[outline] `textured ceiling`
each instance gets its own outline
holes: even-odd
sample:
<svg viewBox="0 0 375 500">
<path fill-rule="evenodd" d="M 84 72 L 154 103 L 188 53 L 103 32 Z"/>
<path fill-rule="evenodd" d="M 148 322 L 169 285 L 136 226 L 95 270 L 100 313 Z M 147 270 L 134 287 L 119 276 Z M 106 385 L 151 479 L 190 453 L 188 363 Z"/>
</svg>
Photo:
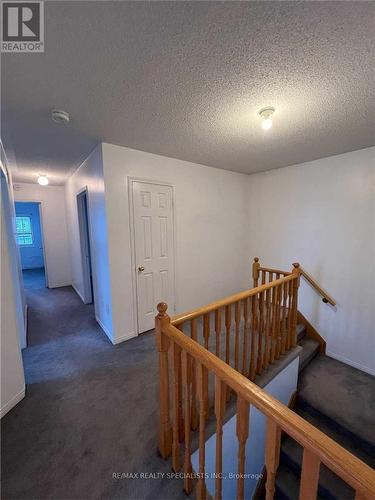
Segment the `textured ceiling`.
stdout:
<svg viewBox="0 0 375 500">
<path fill-rule="evenodd" d="M 66 175 L 80 164 L 97 142 L 103 141 L 226 169 L 249 173 L 288 165 L 374 145 L 375 84 L 374 69 L 375 38 L 374 34 L 375 2 L 212 2 L 55 2 L 45 3 L 45 54 L 2 54 L 2 114 L 3 138 L 7 152 L 14 153 L 17 163 L 16 180 L 33 181 L 37 173 L 48 173 L 54 183 L 63 182 Z M 267 105 L 275 106 L 274 127 L 268 133 L 261 129 L 257 111 Z M 51 108 L 62 108 L 72 114 L 69 126 L 54 124 L 50 118 Z"/>
</svg>

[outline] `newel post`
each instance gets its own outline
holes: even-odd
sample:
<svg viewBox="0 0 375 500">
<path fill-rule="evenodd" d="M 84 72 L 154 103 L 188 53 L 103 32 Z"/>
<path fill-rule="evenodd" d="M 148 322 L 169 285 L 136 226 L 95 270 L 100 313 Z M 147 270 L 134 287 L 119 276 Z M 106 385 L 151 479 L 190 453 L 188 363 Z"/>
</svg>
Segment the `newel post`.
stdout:
<svg viewBox="0 0 375 500">
<path fill-rule="evenodd" d="M 293 263 L 293 267 L 292 272 L 293 275 L 297 275 L 297 279 L 293 280 L 292 291 L 292 347 L 296 346 L 297 342 L 297 323 L 298 301 L 298 290 L 300 282 L 300 276 L 301 272 L 299 263 Z"/>
<path fill-rule="evenodd" d="M 168 336 L 163 331 L 163 326 L 170 323 L 170 318 L 166 312 L 168 307 L 166 303 L 162 302 L 157 305 L 158 314 L 155 318 L 155 327 L 157 347 L 159 354 L 159 430 L 158 445 L 160 453 L 163 458 L 167 458 L 171 454 L 172 438 L 172 430 L 169 415 L 169 379 L 168 356 L 168 351 L 170 342 Z"/>
<path fill-rule="evenodd" d="M 252 265 L 253 284 L 253 287 L 257 287 L 258 285 L 259 276 L 260 272 L 260 266 L 259 259 L 258 257 L 254 257 L 254 261 Z"/>
</svg>

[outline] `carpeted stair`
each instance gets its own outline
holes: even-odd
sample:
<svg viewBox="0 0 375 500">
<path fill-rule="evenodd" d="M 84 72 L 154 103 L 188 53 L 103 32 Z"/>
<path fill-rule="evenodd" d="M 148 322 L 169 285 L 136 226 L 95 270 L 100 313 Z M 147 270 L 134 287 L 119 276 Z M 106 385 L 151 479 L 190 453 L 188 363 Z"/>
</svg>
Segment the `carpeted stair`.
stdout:
<svg viewBox="0 0 375 500">
<path fill-rule="evenodd" d="M 300 356 L 300 366 L 304 370 L 300 374 L 296 412 L 370 466 L 375 467 L 375 381 L 374 377 L 324 355 L 317 356 L 312 359 L 307 353 L 304 360 Z M 280 464 L 276 481 L 276 499 L 299 499 L 299 491 L 303 450 L 300 445 L 288 436 L 284 436 L 281 447 Z M 318 498 L 345 500 L 354 499 L 354 491 L 344 482 L 327 468 L 321 464 L 318 493 Z M 304 341 L 311 341 L 305 338 L 300 340 L 300 345 Z"/>
</svg>

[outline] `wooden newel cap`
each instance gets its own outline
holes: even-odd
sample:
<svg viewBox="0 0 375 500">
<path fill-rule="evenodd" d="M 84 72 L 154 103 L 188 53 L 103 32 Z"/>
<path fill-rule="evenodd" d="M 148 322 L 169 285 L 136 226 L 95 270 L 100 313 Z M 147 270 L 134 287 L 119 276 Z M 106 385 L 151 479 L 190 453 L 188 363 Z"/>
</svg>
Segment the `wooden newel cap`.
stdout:
<svg viewBox="0 0 375 500">
<path fill-rule="evenodd" d="M 255 263 L 259 262 L 259 257 L 254 257 L 254 261 Z"/>
<path fill-rule="evenodd" d="M 292 263 L 293 267 L 298 268 L 300 267 L 300 264 L 298 263 L 293 263 L 293 265 Z"/>
<path fill-rule="evenodd" d="M 161 302 L 157 305 L 157 309 L 160 316 L 164 316 L 165 315 L 168 308 L 168 307 L 167 303 L 163 302 Z"/>
</svg>

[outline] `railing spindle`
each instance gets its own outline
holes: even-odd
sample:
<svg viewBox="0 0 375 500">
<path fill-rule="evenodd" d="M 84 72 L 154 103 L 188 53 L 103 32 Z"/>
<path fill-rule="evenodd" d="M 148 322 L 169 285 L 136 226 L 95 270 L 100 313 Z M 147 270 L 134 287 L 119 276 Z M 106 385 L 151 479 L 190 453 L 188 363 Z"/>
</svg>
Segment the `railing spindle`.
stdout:
<svg viewBox="0 0 375 500">
<path fill-rule="evenodd" d="M 295 347 L 297 343 L 296 329 L 297 325 L 297 320 L 298 298 L 298 290 L 300 278 L 300 274 L 299 263 L 294 263 L 293 266 L 292 274 L 297 276 L 297 279 L 292 281 L 292 300 L 293 298 L 292 307 L 292 347 Z"/>
<path fill-rule="evenodd" d="M 191 393 L 191 387 L 190 383 L 191 375 L 191 358 L 186 351 L 182 351 L 182 379 L 184 399 L 184 441 L 185 445 L 184 454 L 184 490 L 188 495 L 191 491 L 192 486 L 191 477 L 192 470 L 191 457 L 190 425 L 190 415 Z"/>
<path fill-rule="evenodd" d="M 237 492 L 237 500 L 243 500 L 244 496 L 244 478 L 245 470 L 246 448 L 246 442 L 248 438 L 249 432 L 249 403 L 242 396 L 238 395 L 237 398 L 237 409 L 236 426 L 236 430 L 238 441 L 238 469 Z"/>
<path fill-rule="evenodd" d="M 210 314 L 208 313 L 209 314 L 205 314 L 203 318 L 203 329 L 204 345 L 206 349 L 209 349 L 209 345 L 210 327 Z"/>
<path fill-rule="evenodd" d="M 225 317 L 226 337 L 225 360 L 226 364 L 230 364 L 230 340 L 231 320 L 231 305 L 229 305 L 225 307 Z"/>
<path fill-rule="evenodd" d="M 275 483 L 276 475 L 279 464 L 280 451 L 281 431 L 280 427 L 271 418 L 267 418 L 266 443 L 265 456 L 266 474 L 267 472 L 266 483 L 266 500 L 273 500 L 275 489 Z"/>
<path fill-rule="evenodd" d="M 288 300 L 287 321 L 287 347 L 288 351 L 291 347 L 292 345 L 292 326 L 293 328 L 292 321 L 292 291 L 293 285 L 292 281 L 287 283 L 288 287 Z"/>
<path fill-rule="evenodd" d="M 207 350 L 209 350 L 209 346 L 210 326 L 210 315 L 209 313 L 204 315 L 203 320 L 203 329 L 204 345 Z M 208 374 L 207 372 L 203 382 L 204 384 L 204 389 L 206 394 L 205 398 L 206 408 L 206 417 L 208 417 L 209 411 L 209 383 Z"/>
<path fill-rule="evenodd" d="M 178 411 L 179 420 L 178 424 L 179 440 L 181 442 L 183 442 L 184 438 L 184 425 L 183 420 L 182 397 L 182 373 L 181 352 L 179 356 L 178 373 L 178 395 L 179 413 Z M 183 331 L 184 323 L 182 323 L 177 327 L 182 333 Z"/>
<path fill-rule="evenodd" d="M 215 484 L 215 500 L 221 500 L 222 494 L 222 447 L 223 425 L 223 418 L 225 409 L 226 395 L 226 389 L 224 384 L 220 378 L 215 377 L 215 404 L 216 426 L 216 460 L 215 469 L 216 473 Z"/>
<path fill-rule="evenodd" d="M 215 324 L 216 344 L 216 351 L 215 349 L 216 354 L 220 359 L 221 357 L 221 321 L 222 315 L 221 310 L 220 308 L 215 311 Z"/>
<path fill-rule="evenodd" d="M 262 337 L 262 357 L 261 364 L 262 368 L 266 368 L 266 337 L 267 333 L 266 328 L 266 306 L 265 302 L 266 294 L 267 293 L 263 292 L 261 293 L 260 294 L 261 306 L 260 313 L 260 318 Z M 266 273 L 262 272 L 261 277 L 261 284 L 264 285 L 265 283 L 265 274 Z"/>
<path fill-rule="evenodd" d="M 248 302 L 248 298 L 247 298 L 243 300 L 243 313 L 244 319 L 243 338 L 242 369 L 242 374 L 246 376 L 247 376 L 247 363 L 248 341 L 248 323 L 249 319 Z"/>
<path fill-rule="evenodd" d="M 279 359 L 281 352 L 281 333 L 280 335 L 281 329 L 280 307 L 281 305 L 281 285 L 276 286 L 276 359 Z M 279 279 L 278 276 L 280 275 L 277 275 L 277 279 Z"/>
<path fill-rule="evenodd" d="M 281 352 L 283 355 L 286 351 L 287 347 L 287 329 L 286 325 L 287 309 L 287 287 L 288 283 L 284 283 L 282 286 L 282 306 L 281 327 L 281 337 L 282 339 Z"/>
<path fill-rule="evenodd" d="M 270 362 L 271 348 L 271 334 L 272 330 L 271 311 L 271 290 L 267 288 L 266 293 L 266 314 L 265 337 L 265 368 L 267 368 Z"/>
<path fill-rule="evenodd" d="M 317 496 L 319 478 L 320 466 L 320 460 L 316 455 L 305 448 L 303 454 L 302 468 L 300 488 L 299 496 L 299 500 L 315 500 Z"/>
<path fill-rule="evenodd" d="M 206 376 L 207 368 L 200 363 L 197 362 L 197 380 L 199 404 L 199 474 L 197 492 L 197 496 L 199 500 L 206 500 L 206 489 L 204 476 L 205 474 L 205 444 L 206 440 L 205 435 L 206 407 L 206 401 L 205 403 L 206 393 L 204 383 L 207 377 Z"/>
<path fill-rule="evenodd" d="M 196 366 L 195 368 L 196 363 L 194 359 L 191 360 L 192 363 L 191 376 L 192 385 L 191 406 L 191 426 L 192 430 L 196 430 L 198 426 L 198 417 L 196 397 Z M 190 322 L 191 328 L 191 338 L 197 342 L 197 326 L 196 319 L 192 319 Z"/>
<path fill-rule="evenodd" d="M 277 324 L 276 320 L 277 298 L 277 291 L 276 287 L 274 287 L 270 290 L 272 290 L 271 303 L 271 322 L 272 326 L 271 341 L 271 350 L 270 361 L 272 364 L 275 360 L 276 354 L 276 334 Z"/>
<path fill-rule="evenodd" d="M 256 347 L 256 297 L 253 295 L 251 298 L 251 309 L 252 313 L 251 330 L 251 342 L 250 361 L 249 372 L 250 380 L 255 380 L 256 368 L 255 362 L 256 358 L 256 351 L 255 353 Z"/>
<path fill-rule="evenodd" d="M 264 284 L 266 283 L 266 271 L 262 270 L 261 273 L 261 283 Z"/>
<path fill-rule="evenodd" d="M 240 369 L 239 368 L 239 336 L 240 316 L 240 303 L 239 301 L 235 303 L 235 358 L 234 365 L 236 370 Z"/>
<path fill-rule="evenodd" d="M 263 328 L 263 296 L 260 292 L 257 297 L 258 313 L 258 335 L 257 358 L 257 374 L 259 375 L 262 373 L 263 363 L 264 341 Z"/>
<path fill-rule="evenodd" d="M 180 391 L 181 373 L 181 348 L 174 342 L 172 342 L 173 371 L 173 422 L 172 427 L 173 431 L 172 452 L 172 467 L 175 472 L 179 471 L 180 467 L 180 437 L 179 432 L 181 416 L 181 395 Z"/>
</svg>

